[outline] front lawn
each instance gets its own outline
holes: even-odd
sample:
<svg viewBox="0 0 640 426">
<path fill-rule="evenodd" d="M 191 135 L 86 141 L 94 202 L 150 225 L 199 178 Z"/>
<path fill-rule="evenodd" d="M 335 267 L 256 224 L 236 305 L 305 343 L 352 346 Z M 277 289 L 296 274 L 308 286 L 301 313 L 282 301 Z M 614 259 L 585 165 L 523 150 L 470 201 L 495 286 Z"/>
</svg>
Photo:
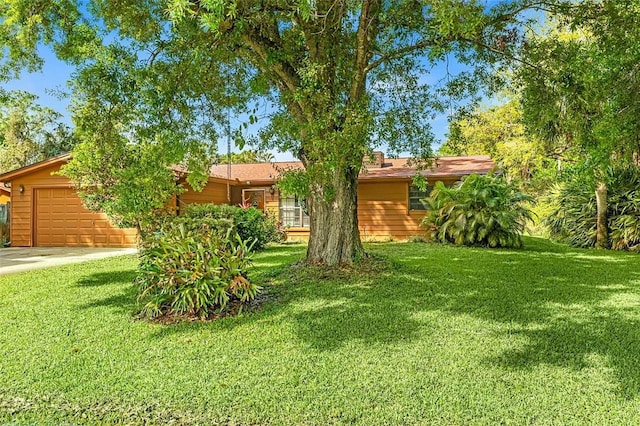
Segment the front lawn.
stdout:
<svg viewBox="0 0 640 426">
<path fill-rule="evenodd" d="M 538 239 L 526 239 L 524 250 L 487 250 L 404 243 L 371 244 L 369 251 L 389 259 L 385 272 L 322 278 L 320 273 L 285 267 L 305 254 L 302 246 L 273 247 L 257 256 L 253 277 L 264 285 L 269 297 L 259 310 L 209 323 L 153 324 L 132 319 L 135 294 L 131 285 L 136 259 L 118 258 L 0 277 L 0 422 L 48 424 L 109 422 L 172 424 L 316 424 L 339 423 L 382 424 L 581 424 L 640 424 L 640 256 L 632 254 L 569 249 Z"/>
</svg>

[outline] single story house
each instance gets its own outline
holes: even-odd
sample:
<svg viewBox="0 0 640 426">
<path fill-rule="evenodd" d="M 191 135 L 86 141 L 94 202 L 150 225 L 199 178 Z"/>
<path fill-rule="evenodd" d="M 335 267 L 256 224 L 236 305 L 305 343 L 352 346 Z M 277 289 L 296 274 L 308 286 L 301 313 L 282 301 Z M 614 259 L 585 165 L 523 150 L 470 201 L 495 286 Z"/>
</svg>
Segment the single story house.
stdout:
<svg viewBox="0 0 640 426">
<path fill-rule="evenodd" d="M 69 246 L 120 247 L 135 246 L 137 235 L 135 229 L 121 229 L 111 225 L 105 214 L 85 210 L 69 178 L 55 174 L 71 157 L 65 154 L 0 175 L 0 181 L 11 188 L 11 244 L 15 247 L 46 246 Z M 418 224 L 424 215 L 424 205 L 419 201 L 427 195 L 412 186 L 412 179 L 417 171 L 408 164 L 406 158 L 385 159 L 383 154 L 378 152 L 375 161 L 365 167 L 359 177 L 358 198 L 358 215 L 360 231 L 363 240 L 402 240 L 425 233 Z M 293 241 L 309 239 L 309 221 L 302 200 L 281 195 L 274 184 L 282 170 L 302 167 L 300 162 L 276 162 L 253 164 L 234 164 L 229 171 L 226 165 L 213 166 L 207 184 L 201 192 L 195 192 L 185 183 L 187 190 L 176 198 L 177 207 L 195 203 L 208 203 L 240 205 L 248 203 L 276 217 L 287 230 L 288 238 Z M 486 173 L 496 166 L 488 156 L 469 156 L 465 157 L 439 157 L 432 169 L 421 171 L 430 184 L 440 181 L 451 184 L 472 173 Z"/>
</svg>

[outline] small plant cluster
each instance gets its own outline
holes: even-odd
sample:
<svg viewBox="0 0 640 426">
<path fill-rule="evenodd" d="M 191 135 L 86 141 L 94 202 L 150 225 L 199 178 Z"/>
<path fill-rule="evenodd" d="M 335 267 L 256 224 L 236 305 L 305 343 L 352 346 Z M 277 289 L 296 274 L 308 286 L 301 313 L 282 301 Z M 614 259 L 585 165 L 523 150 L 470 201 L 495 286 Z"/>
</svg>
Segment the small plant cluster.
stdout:
<svg viewBox="0 0 640 426">
<path fill-rule="evenodd" d="M 481 175 L 473 174 L 451 187 L 447 187 L 441 182 L 437 182 L 429 197 L 423 201 L 428 210 L 421 224 L 428 230 L 428 237 L 435 242 L 446 242 L 458 245 L 467 245 L 493 247 L 522 247 L 521 234 L 527 222 L 532 219 L 532 213 L 524 204 L 531 201 L 531 197 L 521 192 L 515 184 L 507 182 L 503 176 Z"/>
<path fill-rule="evenodd" d="M 167 214 L 159 216 L 142 232 L 141 259 L 136 280 L 138 287 L 138 302 L 141 306 L 141 316 L 153 318 L 165 315 L 206 318 L 215 311 L 220 313 L 229 309 L 231 301 L 241 304 L 254 300 L 261 288 L 248 280 L 248 269 L 251 264 L 251 252 L 280 237 L 275 222 L 256 209 L 221 205 L 193 205 L 188 207 L 178 216 Z"/>
<path fill-rule="evenodd" d="M 193 204 L 187 206 L 181 216 L 195 221 L 208 220 L 229 220 L 242 240 L 247 241 L 253 241 L 253 250 L 261 250 L 270 242 L 283 242 L 286 236 L 284 232 L 275 218 L 264 214 L 262 211 L 252 207 L 206 204 Z"/>
<path fill-rule="evenodd" d="M 136 279 L 138 287 L 138 302 L 142 305 L 141 316 L 153 318 L 163 315 L 207 317 L 213 310 L 223 311 L 230 301 L 246 302 L 255 298 L 260 288 L 248 280 L 247 270 L 251 263 L 251 254 L 252 244 L 245 241 L 229 226 L 226 234 L 220 236 L 220 222 L 212 224 L 205 221 L 196 226 L 190 226 L 182 220 L 168 223 L 146 239 L 145 244 L 141 252 L 141 260 Z"/>
<path fill-rule="evenodd" d="M 550 197 L 552 208 L 544 223 L 548 226 L 551 238 L 564 242 L 576 247 L 594 247 L 596 243 L 596 224 L 597 211 L 594 182 L 574 177 L 557 184 Z M 625 168 L 609 168 L 604 179 L 608 182 L 607 212 L 609 235 L 609 242 L 612 249 L 619 250 L 640 251 L 640 170 L 635 166 Z"/>
</svg>

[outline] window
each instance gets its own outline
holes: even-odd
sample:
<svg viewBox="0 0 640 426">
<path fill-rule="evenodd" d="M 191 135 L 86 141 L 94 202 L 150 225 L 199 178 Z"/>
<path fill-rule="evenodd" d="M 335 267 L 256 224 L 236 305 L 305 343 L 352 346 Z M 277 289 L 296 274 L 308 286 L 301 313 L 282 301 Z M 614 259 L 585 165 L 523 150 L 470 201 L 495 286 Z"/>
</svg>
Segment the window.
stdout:
<svg viewBox="0 0 640 426">
<path fill-rule="evenodd" d="M 413 185 L 409 184 L 409 210 L 427 210 L 421 200 L 429 196 L 432 188 L 430 185 L 426 187 L 425 191 L 422 191 L 417 187 Z"/>
<path fill-rule="evenodd" d="M 280 221 L 282 226 L 298 228 L 303 227 L 303 228 L 311 226 L 310 225 L 309 217 L 304 206 L 304 200 L 300 200 L 296 197 L 280 197 Z"/>
</svg>

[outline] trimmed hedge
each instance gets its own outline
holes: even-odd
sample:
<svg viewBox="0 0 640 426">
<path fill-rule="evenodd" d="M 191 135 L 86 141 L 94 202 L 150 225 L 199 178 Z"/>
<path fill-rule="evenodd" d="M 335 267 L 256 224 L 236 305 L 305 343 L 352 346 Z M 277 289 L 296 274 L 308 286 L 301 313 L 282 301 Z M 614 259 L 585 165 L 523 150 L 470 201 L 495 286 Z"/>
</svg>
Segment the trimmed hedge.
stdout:
<svg viewBox="0 0 640 426">
<path fill-rule="evenodd" d="M 264 214 L 263 212 L 253 207 L 248 208 L 226 205 L 202 204 L 193 204 L 186 207 L 180 216 L 194 221 L 209 220 L 229 220 L 242 240 L 249 242 L 254 241 L 253 246 L 253 250 L 261 250 L 270 242 L 280 242 L 284 240 L 284 232 L 280 229 L 277 221 L 273 218 Z"/>
</svg>

